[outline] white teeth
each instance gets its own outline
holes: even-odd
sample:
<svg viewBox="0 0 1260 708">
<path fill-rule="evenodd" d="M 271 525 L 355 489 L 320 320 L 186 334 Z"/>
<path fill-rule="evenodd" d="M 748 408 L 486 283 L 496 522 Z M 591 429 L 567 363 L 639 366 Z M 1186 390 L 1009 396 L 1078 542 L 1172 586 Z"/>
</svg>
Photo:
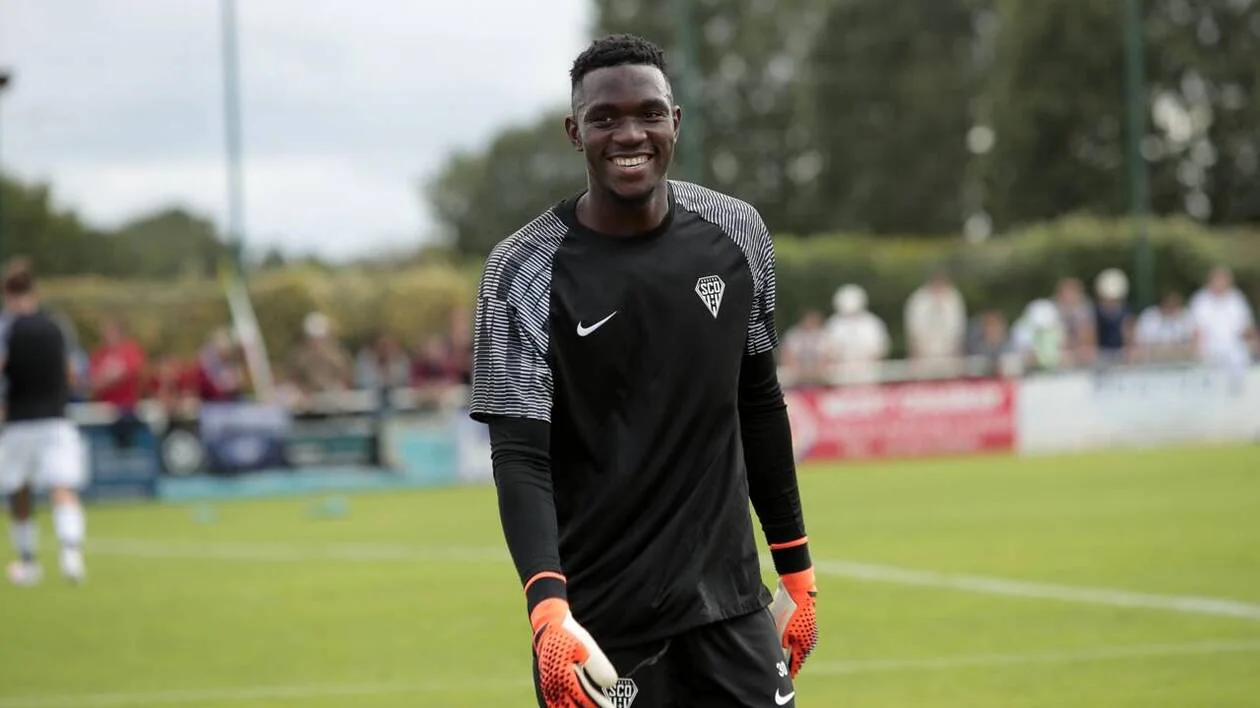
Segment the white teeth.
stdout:
<svg viewBox="0 0 1260 708">
<path fill-rule="evenodd" d="M 644 164 L 650 159 L 649 156 L 641 155 L 640 156 L 626 157 L 617 157 L 613 158 L 614 165 L 615 164 L 622 167 L 635 167 Z"/>
</svg>

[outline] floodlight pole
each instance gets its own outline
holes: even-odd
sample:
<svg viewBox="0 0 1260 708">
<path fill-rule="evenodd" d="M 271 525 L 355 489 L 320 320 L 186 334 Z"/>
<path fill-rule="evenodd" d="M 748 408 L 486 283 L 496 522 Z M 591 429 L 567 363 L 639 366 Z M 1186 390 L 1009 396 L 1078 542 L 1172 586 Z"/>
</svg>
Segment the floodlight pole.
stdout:
<svg viewBox="0 0 1260 708">
<path fill-rule="evenodd" d="M 0 261 L 3 260 L 5 245 L 5 223 L 3 203 L 4 192 L 2 180 L 4 176 L 3 160 L 0 156 Z M 5 91 L 12 81 L 12 72 L 6 69 L 0 68 L 0 98 L 2 98 Z M 0 135 L 2 135 L 2 124 L 0 124 Z"/>
<path fill-rule="evenodd" d="M 222 54 L 224 87 L 223 102 L 225 126 L 227 197 L 227 237 L 235 268 L 241 277 L 245 276 L 243 249 L 244 230 L 243 181 L 239 84 L 239 62 L 237 37 L 236 0 L 220 0 L 221 16 Z"/>
<path fill-rule="evenodd" d="M 1136 253 L 1135 274 L 1137 307 L 1146 307 L 1154 302 L 1154 286 L 1153 257 L 1148 237 L 1149 187 L 1148 167 L 1141 151 L 1141 143 L 1146 134 L 1149 108 L 1146 92 L 1145 67 L 1145 52 L 1143 38 L 1143 9 L 1141 0 L 1125 0 L 1126 60 L 1126 101 L 1128 113 L 1128 142 L 1127 146 L 1132 217 L 1134 221 Z"/>
</svg>

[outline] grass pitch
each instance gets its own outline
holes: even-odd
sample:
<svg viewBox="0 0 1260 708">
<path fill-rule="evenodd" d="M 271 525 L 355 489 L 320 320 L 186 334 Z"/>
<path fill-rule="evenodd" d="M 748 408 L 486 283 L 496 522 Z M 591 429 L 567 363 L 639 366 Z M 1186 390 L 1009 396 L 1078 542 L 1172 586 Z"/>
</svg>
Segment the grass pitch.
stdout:
<svg viewBox="0 0 1260 708">
<path fill-rule="evenodd" d="M 964 708 L 1100 707 L 1226 708 L 1260 706 L 1260 447 L 1229 447 L 1025 459 L 989 458 L 805 467 L 801 479 L 812 547 L 819 566 L 822 643 L 798 682 L 798 705 L 807 708 L 838 706 Z M 55 546 L 45 509 L 40 510 L 46 578 L 38 588 L 0 587 L 0 708 L 173 706 L 181 708 L 463 706 L 530 706 L 529 632 L 520 591 L 501 539 L 493 491 L 483 487 L 346 497 L 344 510 L 310 498 L 198 506 L 128 505 L 89 508 L 88 585 L 70 588 L 55 575 Z"/>
</svg>

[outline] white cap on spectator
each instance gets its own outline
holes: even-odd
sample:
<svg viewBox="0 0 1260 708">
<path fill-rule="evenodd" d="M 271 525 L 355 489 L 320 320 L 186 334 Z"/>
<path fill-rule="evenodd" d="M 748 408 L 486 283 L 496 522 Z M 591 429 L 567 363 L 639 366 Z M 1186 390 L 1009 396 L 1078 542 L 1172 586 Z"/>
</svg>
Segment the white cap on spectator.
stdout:
<svg viewBox="0 0 1260 708">
<path fill-rule="evenodd" d="M 304 330 L 307 336 L 311 338 L 321 338 L 327 336 L 330 331 L 330 324 L 328 318 L 320 312 L 311 312 L 305 317 L 304 324 Z"/>
<path fill-rule="evenodd" d="M 868 301 L 866 292 L 861 286 L 854 284 L 847 284 L 837 290 L 833 298 L 833 306 L 836 312 L 842 315 L 850 315 L 865 311 Z"/>
<path fill-rule="evenodd" d="M 1099 274 L 1095 283 L 1095 289 L 1098 296 L 1104 299 L 1120 300 L 1127 295 L 1129 286 L 1128 279 L 1124 272 L 1116 268 L 1108 268 Z"/>
<path fill-rule="evenodd" d="M 1058 308 L 1051 300 L 1042 298 L 1032 301 L 1027 308 L 1025 314 L 1030 324 L 1037 329 L 1044 329 L 1056 326 L 1059 318 Z"/>
</svg>

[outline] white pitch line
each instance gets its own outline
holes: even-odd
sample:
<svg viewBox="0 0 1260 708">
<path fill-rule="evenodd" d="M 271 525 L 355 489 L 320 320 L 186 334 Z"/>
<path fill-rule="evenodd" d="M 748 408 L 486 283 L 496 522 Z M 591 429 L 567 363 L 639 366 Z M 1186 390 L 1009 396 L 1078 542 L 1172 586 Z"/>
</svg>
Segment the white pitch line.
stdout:
<svg viewBox="0 0 1260 708">
<path fill-rule="evenodd" d="M 183 703 L 275 700 L 427 693 L 448 693 L 459 690 L 468 690 L 504 692 L 527 688 L 530 684 L 528 678 L 514 680 L 494 679 L 480 679 L 461 682 L 333 684 L 308 684 L 227 688 L 218 688 L 36 696 L 0 699 L 0 708 L 104 708 L 150 704 L 169 705 Z"/>
<path fill-rule="evenodd" d="M 108 708 L 131 705 L 250 701 L 453 692 L 459 690 L 472 690 L 501 692 L 527 690 L 529 679 L 484 678 L 462 682 L 335 684 L 311 684 L 117 693 L 76 694 L 19 697 L 0 699 L 0 708 Z M 806 671 L 811 675 L 829 676 L 902 671 L 947 670 L 984 667 L 1081 663 L 1130 659 L 1185 656 L 1207 656 L 1240 653 L 1260 652 L 1260 639 L 1250 640 L 1223 640 L 1178 644 L 1138 645 L 1023 653 L 974 655 L 920 659 L 895 659 L 817 662 L 807 665 Z"/>
<path fill-rule="evenodd" d="M 863 581 L 955 590 L 1028 599 L 1053 600 L 1126 608 L 1138 608 L 1260 621 L 1260 604 L 1218 598 L 1154 594 L 1107 588 L 1059 584 L 975 575 L 946 573 L 884 565 L 833 560 L 815 559 L 815 569 L 818 574 Z M 507 562 L 510 558 L 506 550 L 489 547 L 423 546 L 394 546 L 371 543 L 349 544 L 325 544 L 165 542 L 123 538 L 100 538 L 89 541 L 88 552 L 104 555 L 157 558 L 290 562 L 315 560 L 351 562 Z"/>
<path fill-rule="evenodd" d="M 375 543 L 349 543 L 309 545 L 259 542 L 171 542 L 121 538 L 89 539 L 86 549 L 88 553 L 111 556 L 181 559 L 208 559 L 254 561 L 295 562 L 318 560 L 357 562 L 399 561 L 406 562 L 493 562 L 511 559 L 506 550 L 488 547 L 414 546 L 394 546 Z"/>
<path fill-rule="evenodd" d="M 1260 621 L 1260 605 L 1239 601 L 1205 597 L 1161 595 L 1093 587 L 1066 585 L 963 574 L 954 574 L 844 561 L 818 560 L 815 564 L 816 573 L 858 580 L 947 589 L 1034 599 L 1057 600 L 1118 607 L 1155 609 L 1190 614 L 1204 614 Z"/>
<path fill-rule="evenodd" d="M 807 670 L 826 675 L 854 674 L 910 670 L 943 670 L 1011 665 L 1078 663 L 1139 658 L 1218 655 L 1232 653 L 1260 652 L 1260 639 L 1245 640 L 1220 640 L 1191 643 L 1101 647 L 1089 649 L 1002 654 L 989 654 L 921 659 L 887 660 L 868 660 L 819 662 L 812 666 L 807 665 Z"/>
</svg>

